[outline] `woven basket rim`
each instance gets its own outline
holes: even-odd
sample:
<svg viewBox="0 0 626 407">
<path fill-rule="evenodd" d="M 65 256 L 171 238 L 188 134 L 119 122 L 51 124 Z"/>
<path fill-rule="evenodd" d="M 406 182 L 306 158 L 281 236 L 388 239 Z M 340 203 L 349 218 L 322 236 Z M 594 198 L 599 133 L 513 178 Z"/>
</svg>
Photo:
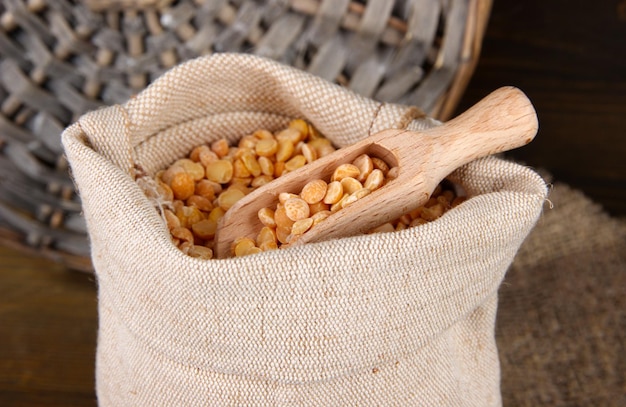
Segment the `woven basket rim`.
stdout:
<svg viewBox="0 0 626 407">
<path fill-rule="evenodd" d="M 431 117 L 445 121 L 452 116 L 472 76 L 477 64 L 493 0 L 467 0 L 467 13 L 460 51 L 460 57 L 449 85 L 439 97 L 429 113 Z M 29 244 L 29 233 L 44 233 L 44 241 L 53 238 L 45 235 L 51 226 L 42 224 L 42 228 L 36 227 L 34 231 L 16 229 L 11 223 L 26 223 L 21 221 L 15 222 L 7 222 L 0 218 L 0 244 L 23 251 L 29 254 L 45 257 L 57 262 L 62 263 L 73 269 L 87 271 L 91 270 L 90 258 L 59 249 L 62 245 L 56 247 L 45 244 L 39 247 Z M 90 11 L 106 13 L 121 13 L 132 16 L 144 12 L 149 13 L 159 8 L 174 7 L 178 2 L 174 0 L 80 0 L 77 5 L 87 7 Z M 319 7 L 323 2 L 319 0 L 292 0 L 287 3 L 296 5 L 302 13 L 308 13 L 311 17 L 315 12 L 314 7 Z M 390 27 L 400 33 L 407 33 L 407 22 L 391 14 L 386 23 L 386 28 Z M 360 16 L 364 15 L 367 4 L 356 0 L 348 0 L 349 11 Z M 16 55 L 5 58 L 6 66 L 13 64 L 14 71 L 19 71 L 20 65 L 27 60 Z M 46 1 L 28 3 L 21 12 L 37 12 L 36 8 L 46 4 Z M 31 77 L 24 77 L 26 83 L 30 83 L 31 88 L 37 84 L 36 79 L 41 72 L 31 72 Z M 19 126 L 10 122 L 11 119 L 3 118 L 13 131 L 23 131 Z M 31 22 L 28 28 L 35 31 L 44 29 Z M 14 100 L 7 100 L 2 107 L 9 109 Z M 44 174 L 46 179 L 55 179 L 56 174 Z M 18 139 L 9 134 L 7 144 Z M 54 6 L 52 11 L 67 10 L 60 6 Z M 72 186 L 70 182 L 64 183 L 63 189 Z M 3 24 L 11 24 L 16 22 L 6 19 Z M 0 139 L 0 154 L 5 150 Z M 19 15 L 26 21 L 30 21 L 28 16 Z M 62 55 L 66 51 L 54 49 Z M 82 103 L 78 98 L 71 103 Z M 61 162 L 65 159 L 61 156 L 57 158 Z M 30 222 L 38 222 L 34 217 Z M 16 5 L 7 7 L 19 7 L 18 3 Z M 0 182 L 4 175 L 0 174 Z M 18 59 L 11 61 L 13 57 Z"/>
</svg>

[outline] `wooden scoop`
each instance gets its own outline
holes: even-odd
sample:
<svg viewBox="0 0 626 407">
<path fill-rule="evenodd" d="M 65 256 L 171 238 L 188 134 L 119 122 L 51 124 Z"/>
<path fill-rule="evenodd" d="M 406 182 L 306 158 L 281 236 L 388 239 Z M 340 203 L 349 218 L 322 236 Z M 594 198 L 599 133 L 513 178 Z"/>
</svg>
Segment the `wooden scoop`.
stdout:
<svg viewBox="0 0 626 407">
<path fill-rule="evenodd" d="M 259 209 L 266 207 L 275 209 L 280 192 L 299 193 L 305 184 L 314 179 L 329 180 L 335 168 L 344 163 L 350 163 L 363 153 L 383 159 L 391 167 L 399 167 L 398 176 L 370 194 L 334 213 L 289 244 L 291 246 L 365 233 L 380 225 L 393 220 L 425 203 L 439 183 L 455 169 L 475 159 L 523 146 L 533 140 L 538 128 L 537 116 L 531 102 L 518 88 L 504 87 L 495 91 L 456 118 L 440 126 L 419 132 L 395 129 L 385 130 L 319 159 L 279 178 L 259 188 L 237 202 L 220 221 L 215 240 L 216 257 L 223 258 L 231 256 L 231 244 L 238 237 L 250 237 L 254 239 L 263 226 L 257 215 Z"/>
</svg>

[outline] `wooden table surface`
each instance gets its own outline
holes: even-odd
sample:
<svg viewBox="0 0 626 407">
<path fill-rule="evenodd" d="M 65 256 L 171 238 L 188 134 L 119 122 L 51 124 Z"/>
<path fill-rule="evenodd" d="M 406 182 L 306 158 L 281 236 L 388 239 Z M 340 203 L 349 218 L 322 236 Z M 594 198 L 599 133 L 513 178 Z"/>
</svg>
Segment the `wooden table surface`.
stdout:
<svg viewBox="0 0 626 407">
<path fill-rule="evenodd" d="M 495 0 L 480 62 L 458 110 L 463 110 L 499 86 L 514 85 L 525 91 L 537 108 L 541 128 L 536 141 L 510 155 L 532 166 L 546 169 L 554 175 L 556 181 L 562 181 L 582 190 L 616 216 L 626 216 L 626 28 L 626 1 L 594 2 L 593 6 L 562 0 Z M 94 392 L 94 364 L 97 330 L 97 294 L 94 276 L 67 270 L 53 262 L 22 254 L 7 248 L 0 248 L 0 406 L 88 406 L 96 404 Z"/>
<path fill-rule="evenodd" d="M 48 260 L 25 255 L 8 248 L 0 247 L 0 406 L 88 406 L 96 404 L 94 390 L 94 362 L 97 332 L 97 299 L 94 275 L 69 270 Z"/>
</svg>

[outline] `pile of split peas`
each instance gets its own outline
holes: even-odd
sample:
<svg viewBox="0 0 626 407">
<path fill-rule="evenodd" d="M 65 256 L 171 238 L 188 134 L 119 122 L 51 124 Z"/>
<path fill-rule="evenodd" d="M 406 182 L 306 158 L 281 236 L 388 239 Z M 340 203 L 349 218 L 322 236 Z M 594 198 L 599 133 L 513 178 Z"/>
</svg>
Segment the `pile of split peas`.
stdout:
<svg viewBox="0 0 626 407">
<path fill-rule="evenodd" d="M 164 204 L 162 211 L 174 243 L 183 252 L 193 257 L 208 259 L 213 258 L 213 245 L 219 219 L 240 199 L 253 190 L 336 150 L 333 145 L 305 120 L 295 119 L 285 128 L 276 132 L 260 129 L 241 138 L 236 146 L 232 146 L 224 139 L 195 147 L 186 158 L 181 158 L 154 176 L 156 194 Z M 323 221 L 332 221 L 332 214 L 383 186 L 397 175 L 397 168 L 391 168 L 382 159 L 363 154 L 352 162 L 339 165 L 328 180 L 316 179 L 307 183 L 299 194 L 281 193 L 276 207 L 259 209 L 258 216 L 263 225 L 255 239 L 244 237 L 235 240 L 231 248 L 233 256 L 241 256 L 284 247 Z M 453 187 L 444 181 L 425 204 L 393 221 L 377 227 L 371 233 L 401 230 L 435 220 L 448 210 L 462 202 L 465 198 L 456 194 Z"/>
</svg>

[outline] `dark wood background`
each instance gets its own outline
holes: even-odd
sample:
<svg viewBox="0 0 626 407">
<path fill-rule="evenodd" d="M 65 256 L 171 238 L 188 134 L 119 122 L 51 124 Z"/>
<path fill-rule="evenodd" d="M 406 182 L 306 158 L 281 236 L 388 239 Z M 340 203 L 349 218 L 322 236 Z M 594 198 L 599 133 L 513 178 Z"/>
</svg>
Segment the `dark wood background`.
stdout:
<svg viewBox="0 0 626 407">
<path fill-rule="evenodd" d="M 499 86 L 512 85 L 519 87 L 529 96 L 538 113 L 540 129 L 536 139 L 530 144 L 508 155 L 531 166 L 548 170 L 554 177 L 554 182 L 565 182 L 581 190 L 615 216 L 626 216 L 626 1 L 599 1 L 593 2 L 558 0 L 495 0 L 479 63 L 458 110 L 462 111 Z"/>
<path fill-rule="evenodd" d="M 534 167 L 544 169 L 554 174 L 554 182 L 564 182 L 582 190 L 616 216 L 626 216 L 626 45 L 626 1 L 495 0 L 480 62 L 459 108 L 459 113 L 499 86 L 514 85 L 525 91 L 536 106 L 540 121 L 540 133 L 532 144 L 510 154 L 514 158 Z M 6 248 L 0 248 L 0 406 L 95 406 L 94 383 L 94 363 L 97 329 L 97 293 L 93 276 L 68 270 L 47 260 L 32 258 Z"/>
</svg>

